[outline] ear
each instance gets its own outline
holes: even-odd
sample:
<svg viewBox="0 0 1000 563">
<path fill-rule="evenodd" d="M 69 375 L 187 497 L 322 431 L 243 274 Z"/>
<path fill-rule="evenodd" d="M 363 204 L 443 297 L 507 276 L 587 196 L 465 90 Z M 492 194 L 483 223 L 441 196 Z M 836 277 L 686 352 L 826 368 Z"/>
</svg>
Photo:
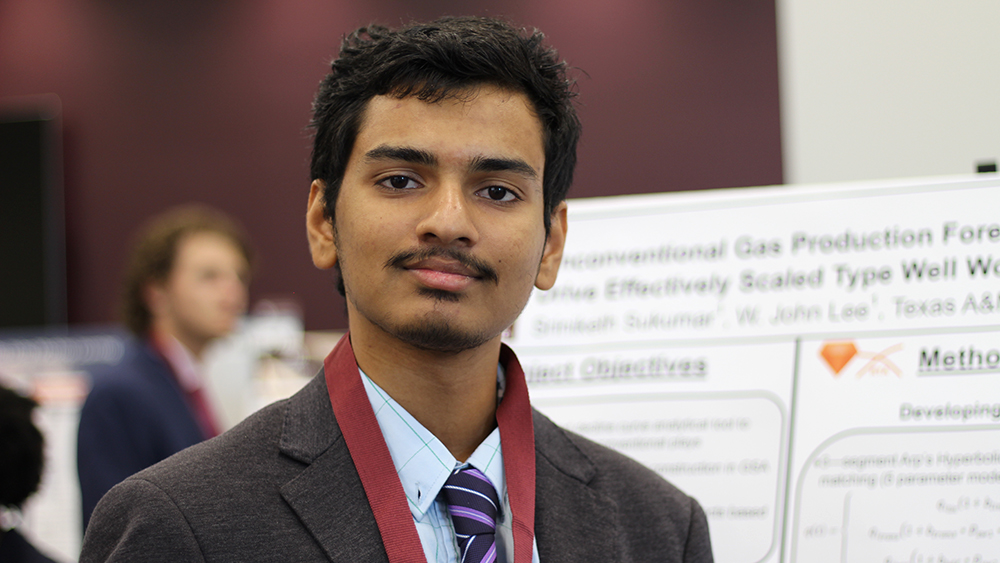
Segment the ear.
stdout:
<svg viewBox="0 0 1000 563">
<path fill-rule="evenodd" d="M 550 228 L 535 283 L 536 288 L 543 290 L 548 290 L 554 285 L 562 258 L 567 232 L 567 204 L 563 200 L 552 213 Z"/>
<path fill-rule="evenodd" d="M 326 218 L 325 211 L 325 200 L 323 193 L 325 185 L 323 181 L 317 179 L 312 182 L 308 201 L 306 218 L 307 236 L 312 257 L 315 267 L 322 269 L 328 269 L 333 267 L 337 260 L 337 251 L 334 241 L 334 229 L 331 221 Z"/>
</svg>

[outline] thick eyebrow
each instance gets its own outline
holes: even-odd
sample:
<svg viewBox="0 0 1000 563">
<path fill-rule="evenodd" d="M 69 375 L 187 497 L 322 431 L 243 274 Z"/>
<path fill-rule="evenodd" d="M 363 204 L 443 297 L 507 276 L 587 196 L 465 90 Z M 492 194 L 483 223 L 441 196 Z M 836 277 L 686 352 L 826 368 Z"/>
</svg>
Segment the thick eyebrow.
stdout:
<svg viewBox="0 0 1000 563">
<path fill-rule="evenodd" d="M 477 156 L 470 163 L 469 168 L 470 172 L 493 172 L 508 171 L 516 173 L 531 179 L 538 179 L 538 172 L 525 161 L 517 158 L 509 158 Z"/>
<path fill-rule="evenodd" d="M 381 145 L 365 153 L 365 159 L 369 161 L 392 160 L 407 162 L 428 166 L 434 166 L 438 164 L 437 158 L 431 153 L 413 147 Z M 468 166 L 470 172 L 493 172 L 508 171 L 516 173 L 531 179 L 538 179 L 538 172 L 524 160 L 515 158 L 475 156 Z"/>
<path fill-rule="evenodd" d="M 394 160 L 429 166 L 437 165 L 437 160 L 431 153 L 410 147 L 398 147 L 385 145 L 381 145 L 365 153 L 365 159 L 369 161 L 388 160 Z"/>
</svg>

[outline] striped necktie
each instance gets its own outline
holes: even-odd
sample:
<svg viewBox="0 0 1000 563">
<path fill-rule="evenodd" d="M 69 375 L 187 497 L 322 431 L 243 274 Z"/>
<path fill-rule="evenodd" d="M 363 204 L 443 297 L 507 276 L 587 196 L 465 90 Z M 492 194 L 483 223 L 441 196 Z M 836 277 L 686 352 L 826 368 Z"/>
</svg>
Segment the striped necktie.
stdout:
<svg viewBox="0 0 1000 563">
<path fill-rule="evenodd" d="M 483 473 L 473 467 L 469 466 L 453 472 L 443 487 L 447 507 L 452 519 L 461 556 L 460 561 L 464 563 L 494 563 L 497 557 L 495 538 L 496 523 L 499 501 L 493 485 Z"/>
</svg>

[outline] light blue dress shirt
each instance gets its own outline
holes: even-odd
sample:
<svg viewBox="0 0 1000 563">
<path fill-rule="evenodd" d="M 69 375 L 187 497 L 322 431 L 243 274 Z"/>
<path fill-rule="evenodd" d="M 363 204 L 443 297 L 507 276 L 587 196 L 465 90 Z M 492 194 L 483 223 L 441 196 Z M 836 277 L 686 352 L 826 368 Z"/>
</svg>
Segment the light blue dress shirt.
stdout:
<svg viewBox="0 0 1000 563">
<path fill-rule="evenodd" d="M 513 551 L 513 534 L 511 526 L 509 498 L 507 494 L 499 429 L 495 429 L 478 447 L 465 463 L 458 462 L 443 444 L 365 374 L 361 371 L 362 380 L 402 485 L 428 563 L 459 563 L 459 552 L 452 523 L 444 502 L 438 498 L 442 487 L 453 470 L 470 465 L 484 473 L 495 487 L 501 502 L 496 538 L 498 563 L 512 563 Z M 501 396 L 504 381 L 502 369 L 498 368 L 499 392 Z M 539 563 L 537 544 L 533 544 L 533 563 Z"/>
</svg>

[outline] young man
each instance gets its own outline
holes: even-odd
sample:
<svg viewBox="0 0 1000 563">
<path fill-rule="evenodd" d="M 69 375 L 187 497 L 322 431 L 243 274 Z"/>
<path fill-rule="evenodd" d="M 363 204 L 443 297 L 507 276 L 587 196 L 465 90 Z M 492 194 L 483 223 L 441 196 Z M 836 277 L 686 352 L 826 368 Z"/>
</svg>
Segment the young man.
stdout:
<svg viewBox="0 0 1000 563">
<path fill-rule="evenodd" d="M 264 409 L 221 437 L 188 450 L 116 487 L 100 504 L 87 535 L 81 560 L 330 561 L 544 561 L 711 562 L 706 520 L 698 504 L 637 463 L 561 429 L 529 406 L 523 371 L 499 337 L 522 310 L 533 287 L 548 289 L 555 281 L 566 234 L 565 195 L 571 180 L 579 129 L 563 64 L 537 34 L 526 36 L 501 21 L 476 18 L 450 18 L 395 31 L 373 26 L 349 35 L 314 104 L 315 144 L 306 224 L 312 257 L 318 268 L 338 268 L 349 314 L 349 333 L 327 357 L 323 371 L 298 395 Z"/>
<path fill-rule="evenodd" d="M 93 386 L 82 409 L 78 435 L 78 462 L 84 527 L 99 499 L 115 484 L 187 447 L 218 434 L 217 422 L 202 388 L 201 360 L 206 347 L 214 340 L 229 334 L 246 308 L 249 273 L 250 246 L 243 232 L 232 220 L 218 212 L 204 207 L 180 207 L 153 219 L 140 234 L 127 269 L 122 310 L 126 325 L 134 335 L 120 364 L 93 373 Z"/>
</svg>

